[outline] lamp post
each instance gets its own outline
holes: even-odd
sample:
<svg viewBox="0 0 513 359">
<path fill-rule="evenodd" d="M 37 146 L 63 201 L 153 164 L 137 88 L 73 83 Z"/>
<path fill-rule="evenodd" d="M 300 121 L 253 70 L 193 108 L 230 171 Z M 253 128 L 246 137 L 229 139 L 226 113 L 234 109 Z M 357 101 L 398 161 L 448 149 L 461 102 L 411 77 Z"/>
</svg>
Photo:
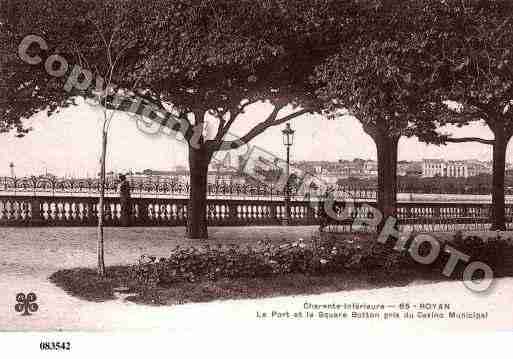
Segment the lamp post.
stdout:
<svg viewBox="0 0 513 359">
<path fill-rule="evenodd" d="M 15 166 L 13 162 L 9 162 L 11 163 L 9 165 L 11 178 L 15 179 L 13 178 L 15 178 L 14 169 Z"/>
<path fill-rule="evenodd" d="M 286 148 L 286 182 L 284 194 L 285 210 L 285 214 L 283 222 L 284 225 L 290 225 L 290 187 L 289 183 L 290 169 L 290 148 L 293 144 L 295 131 L 291 128 L 290 123 L 287 123 L 285 128 L 282 132 L 283 136 L 283 143 Z"/>
<path fill-rule="evenodd" d="M 13 162 L 11 162 L 9 163 L 10 173 L 11 178 L 13 181 L 14 193 L 16 196 L 17 181 L 15 175 L 14 168 L 15 166 Z"/>
</svg>

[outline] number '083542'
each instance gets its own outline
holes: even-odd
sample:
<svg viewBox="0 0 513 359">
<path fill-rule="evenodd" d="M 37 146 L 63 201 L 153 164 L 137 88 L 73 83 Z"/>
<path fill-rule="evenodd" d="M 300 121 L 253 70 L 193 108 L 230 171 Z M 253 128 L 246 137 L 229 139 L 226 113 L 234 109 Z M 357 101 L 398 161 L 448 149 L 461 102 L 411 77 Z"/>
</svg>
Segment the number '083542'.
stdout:
<svg viewBox="0 0 513 359">
<path fill-rule="evenodd" d="M 43 350 L 71 350 L 71 346 L 70 342 L 41 342 L 40 345 L 40 349 Z"/>
</svg>

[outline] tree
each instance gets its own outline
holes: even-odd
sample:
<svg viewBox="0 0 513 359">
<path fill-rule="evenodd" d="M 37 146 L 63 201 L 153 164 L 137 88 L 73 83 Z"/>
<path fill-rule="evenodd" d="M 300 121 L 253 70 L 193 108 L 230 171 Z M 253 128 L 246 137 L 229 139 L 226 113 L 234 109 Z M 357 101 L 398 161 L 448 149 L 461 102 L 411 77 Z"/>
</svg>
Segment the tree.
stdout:
<svg viewBox="0 0 513 359">
<path fill-rule="evenodd" d="M 504 194 L 506 150 L 513 133 L 513 110 L 511 106 L 513 99 L 513 54 L 511 50 L 511 44 L 513 40 L 513 3 L 509 1 L 473 0 L 464 2 L 452 0 L 447 1 L 439 16 L 439 21 L 433 29 L 433 34 L 443 39 L 443 45 L 430 52 L 430 60 L 440 68 L 445 79 L 445 86 L 440 88 L 441 96 L 458 104 L 447 109 L 440 120 L 445 123 L 452 123 L 461 126 L 476 121 L 484 121 L 495 137 L 491 140 L 475 137 L 457 138 L 446 136 L 443 141 L 452 143 L 475 142 L 493 146 L 492 213 L 491 212 L 492 229 L 505 230 L 505 198 Z"/>
<path fill-rule="evenodd" d="M 180 118 L 191 130 L 185 137 L 188 146 L 191 190 L 188 208 L 187 235 L 192 238 L 207 238 L 206 195 L 207 168 L 215 154 L 242 147 L 269 128 L 317 110 L 317 104 L 313 89 L 307 78 L 313 69 L 339 42 L 330 33 L 350 33 L 349 19 L 357 19 L 353 1 L 341 1 L 318 0 L 308 4 L 298 1 L 240 1 L 235 7 L 231 1 L 224 1 L 208 1 L 193 1 L 177 13 L 166 6 L 152 8 L 157 14 L 148 13 L 149 18 L 158 17 L 159 21 L 149 22 L 147 27 L 141 28 L 140 35 L 149 46 L 141 51 L 150 56 L 150 61 L 135 67 L 133 75 L 141 79 L 140 86 L 149 89 L 152 95 L 152 101 L 165 110 L 167 104 L 174 108 Z M 273 105 L 273 110 L 248 132 L 235 141 L 228 141 L 226 137 L 235 122 L 242 120 L 245 109 L 252 104 L 267 101 Z M 169 27 L 178 27 L 180 31 L 170 32 Z M 205 130 L 214 127 L 214 131 Z"/>
<path fill-rule="evenodd" d="M 433 40 L 429 35 L 429 31 L 434 21 L 432 5 L 433 1 L 382 1 L 376 3 L 376 7 L 370 8 L 352 45 L 342 47 L 322 65 L 318 69 L 313 80 L 319 88 L 318 93 L 329 111 L 335 112 L 343 110 L 347 110 L 361 122 L 364 130 L 374 141 L 376 145 L 378 161 L 378 183 L 377 206 L 383 215 L 384 220 L 396 214 L 397 170 L 397 155 L 399 139 L 403 136 L 420 136 L 428 141 L 435 141 L 437 137 L 435 117 L 440 107 L 436 92 L 439 82 L 432 64 L 425 61 L 427 51 Z"/>
<path fill-rule="evenodd" d="M 120 33 L 125 25 L 129 22 L 128 17 L 131 12 L 118 11 L 113 7 L 120 5 L 115 2 L 110 3 L 106 2 L 90 10 L 86 19 L 94 26 L 95 30 L 87 43 L 89 51 L 94 49 L 96 53 L 103 53 L 105 58 L 103 66 L 96 66 L 97 77 L 104 79 L 104 88 L 98 88 L 93 92 L 96 96 L 96 105 L 100 107 L 102 113 L 101 124 L 100 180 L 100 193 L 98 207 L 98 235 L 97 250 L 98 272 L 100 277 L 105 277 L 104 244 L 104 219 L 107 152 L 109 129 L 116 112 L 108 102 L 110 97 L 115 90 L 112 82 L 119 65 L 119 61 L 130 45 L 130 34 Z M 84 65 L 83 61 L 88 62 L 88 56 L 83 53 L 83 47 L 76 46 L 77 60 Z M 84 76 L 88 75 L 84 71 Z"/>
</svg>

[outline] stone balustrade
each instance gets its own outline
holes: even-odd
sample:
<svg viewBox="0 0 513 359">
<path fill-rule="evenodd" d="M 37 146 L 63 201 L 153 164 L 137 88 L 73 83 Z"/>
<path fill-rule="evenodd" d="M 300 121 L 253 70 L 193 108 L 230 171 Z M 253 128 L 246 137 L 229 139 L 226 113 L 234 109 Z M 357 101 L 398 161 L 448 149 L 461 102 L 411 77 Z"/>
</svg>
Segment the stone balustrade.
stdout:
<svg viewBox="0 0 513 359">
<path fill-rule="evenodd" d="M 0 196 L 0 225 L 9 226 L 93 226 L 97 224 L 98 212 L 98 198 L 94 197 L 64 196 L 18 196 Z M 280 224 L 284 217 L 285 207 L 283 201 L 209 199 L 207 203 L 207 215 L 209 225 L 218 226 L 273 225 Z M 143 198 L 132 198 L 132 216 L 131 223 L 136 226 L 176 226 L 185 225 L 187 217 L 187 199 Z M 291 203 L 291 224 L 312 225 L 318 223 L 314 212 L 310 207 L 308 203 L 296 201 Z M 107 197 L 105 201 L 104 222 L 106 226 L 116 226 L 121 225 L 121 206 L 118 198 Z"/>
<path fill-rule="evenodd" d="M 93 226 L 97 224 L 98 212 L 98 198 L 87 196 L 10 196 L 0 195 L 0 226 Z M 413 229 L 436 230 L 453 230 L 462 227 L 462 229 L 478 229 L 489 224 L 490 204 L 476 203 L 398 203 L 397 218 L 402 225 L 409 226 Z M 208 224 L 212 226 L 241 226 L 280 225 L 285 218 L 285 207 L 283 201 L 269 200 L 208 199 L 207 204 Z M 187 215 L 187 199 L 167 198 L 132 198 L 132 226 L 185 226 Z M 290 225 L 316 225 L 322 222 L 317 206 L 305 201 L 292 201 L 290 208 Z M 362 207 L 362 202 L 356 202 L 353 207 L 345 213 L 345 219 L 341 221 L 330 221 L 329 226 L 338 231 L 353 231 L 353 218 L 366 218 L 370 216 L 368 207 Z M 105 204 L 104 219 L 106 226 L 121 226 L 121 206 L 118 198 L 108 197 Z M 507 204 L 506 211 L 509 227 L 513 216 L 513 205 Z M 344 208 L 340 203 L 334 206 L 336 212 Z M 371 207 L 373 202 L 367 202 Z"/>
</svg>

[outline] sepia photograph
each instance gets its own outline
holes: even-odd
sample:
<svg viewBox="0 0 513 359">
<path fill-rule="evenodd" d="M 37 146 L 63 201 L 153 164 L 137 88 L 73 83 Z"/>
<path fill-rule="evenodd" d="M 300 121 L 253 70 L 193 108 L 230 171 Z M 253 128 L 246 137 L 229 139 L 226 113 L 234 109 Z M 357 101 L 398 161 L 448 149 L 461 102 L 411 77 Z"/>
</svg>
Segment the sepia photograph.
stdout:
<svg viewBox="0 0 513 359">
<path fill-rule="evenodd" d="M 360 333 L 363 347 L 374 335 L 403 333 L 419 338 L 424 335 L 511 333 L 513 329 L 513 148 L 508 146 L 513 135 L 513 0 L 0 0 L 0 347 L 15 346 L 12 355 L 24 350 L 32 356 L 60 352 L 89 357 L 102 345 L 124 356 L 159 354 L 189 335 L 211 353 L 218 352 L 206 342 L 220 343 L 232 336 L 252 345 L 265 336 L 296 342 L 315 334 L 311 349 L 337 332 L 339 338 Z M 129 345 L 144 337 L 154 351 L 138 352 Z"/>
</svg>

